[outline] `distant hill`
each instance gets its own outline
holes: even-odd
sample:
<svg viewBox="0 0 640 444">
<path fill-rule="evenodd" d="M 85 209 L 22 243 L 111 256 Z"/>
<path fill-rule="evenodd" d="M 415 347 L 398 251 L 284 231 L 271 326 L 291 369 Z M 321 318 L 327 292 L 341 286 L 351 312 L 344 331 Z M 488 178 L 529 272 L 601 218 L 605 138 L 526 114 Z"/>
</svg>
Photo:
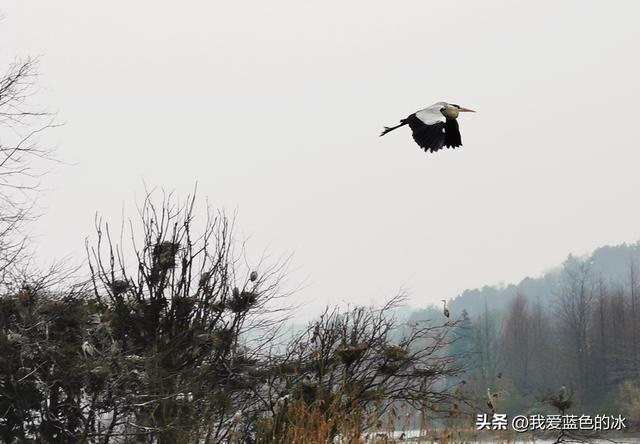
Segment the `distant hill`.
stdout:
<svg viewBox="0 0 640 444">
<path fill-rule="evenodd" d="M 463 309 L 473 318 L 480 314 L 486 305 L 490 311 L 504 309 L 518 292 L 523 293 L 531 302 L 538 301 L 544 304 L 549 303 L 554 297 L 561 283 L 563 264 L 559 264 L 539 277 L 527 277 L 518 283 L 505 286 L 485 286 L 481 288 L 466 290 L 449 302 L 449 307 L 453 318 L 458 317 Z M 640 242 L 632 244 L 625 244 L 614 246 L 606 246 L 596 249 L 591 255 L 587 255 L 577 258 L 572 255 L 568 256 L 567 261 L 574 260 L 589 261 L 594 277 L 603 279 L 606 283 L 624 285 L 628 281 L 630 265 L 634 263 L 640 272 Z M 410 318 L 417 319 L 423 319 L 432 318 L 435 313 L 441 313 L 441 307 L 427 307 L 423 309 L 415 309 Z"/>
</svg>

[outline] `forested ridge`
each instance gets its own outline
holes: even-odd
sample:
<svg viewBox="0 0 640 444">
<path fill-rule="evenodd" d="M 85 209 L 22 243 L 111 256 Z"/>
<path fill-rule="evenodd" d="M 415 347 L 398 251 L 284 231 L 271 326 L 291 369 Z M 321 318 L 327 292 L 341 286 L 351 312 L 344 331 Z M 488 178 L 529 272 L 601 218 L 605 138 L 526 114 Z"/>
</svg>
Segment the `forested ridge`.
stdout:
<svg viewBox="0 0 640 444">
<path fill-rule="evenodd" d="M 624 411 L 638 416 L 640 364 L 638 357 L 640 332 L 640 243 L 600 247 L 591 254 L 580 257 L 570 255 L 562 265 L 534 278 L 527 277 L 517 284 L 502 286 L 490 286 L 466 291 L 447 302 L 452 318 L 461 321 L 455 332 L 457 339 L 450 347 L 450 352 L 465 355 L 461 360 L 467 369 L 464 375 L 467 391 L 483 398 L 487 388 L 500 393 L 499 407 L 511 413 L 522 413 L 543 408 L 543 400 L 565 385 L 572 394 L 575 408 L 583 412 Z M 442 317 L 442 307 L 433 306 L 411 312 L 409 319 L 414 322 Z"/>
</svg>

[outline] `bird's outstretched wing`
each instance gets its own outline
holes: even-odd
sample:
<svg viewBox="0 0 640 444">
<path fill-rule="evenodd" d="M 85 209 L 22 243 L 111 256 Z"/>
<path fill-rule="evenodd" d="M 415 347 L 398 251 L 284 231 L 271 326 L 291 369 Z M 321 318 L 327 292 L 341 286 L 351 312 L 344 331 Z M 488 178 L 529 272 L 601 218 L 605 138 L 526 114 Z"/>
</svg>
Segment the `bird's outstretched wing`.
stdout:
<svg viewBox="0 0 640 444">
<path fill-rule="evenodd" d="M 436 152 L 444 146 L 445 142 L 445 122 L 435 122 L 430 124 L 426 124 L 413 114 L 407 118 L 408 123 L 412 131 L 413 138 L 416 143 L 426 151 Z"/>
<path fill-rule="evenodd" d="M 455 119 L 447 119 L 445 123 L 445 146 L 449 148 L 454 148 L 458 147 L 462 145 L 461 137 L 459 129 L 458 121 Z"/>
</svg>

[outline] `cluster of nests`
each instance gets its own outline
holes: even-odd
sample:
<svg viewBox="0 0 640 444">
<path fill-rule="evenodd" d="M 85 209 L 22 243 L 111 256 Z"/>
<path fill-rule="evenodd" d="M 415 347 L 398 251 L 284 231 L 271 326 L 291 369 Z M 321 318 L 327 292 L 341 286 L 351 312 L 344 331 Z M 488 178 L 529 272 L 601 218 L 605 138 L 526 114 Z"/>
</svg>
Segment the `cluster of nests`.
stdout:
<svg viewBox="0 0 640 444">
<path fill-rule="evenodd" d="M 395 345 L 389 345 L 382 349 L 383 362 L 380 366 L 380 372 L 392 374 L 399 370 L 406 362 L 409 353 L 406 347 Z M 347 366 L 352 365 L 363 357 L 370 347 L 368 343 L 364 342 L 353 345 L 343 345 L 337 348 L 335 354 L 337 361 Z M 428 373 L 432 370 L 424 370 Z"/>
<path fill-rule="evenodd" d="M 230 310 L 235 313 L 240 313 L 248 311 L 257 301 L 257 293 L 250 291 L 241 291 L 237 288 L 234 288 L 232 292 L 231 298 L 227 301 L 226 306 Z"/>
<path fill-rule="evenodd" d="M 234 287 L 228 300 L 214 303 L 212 305 L 213 310 L 221 312 L 227 309 L 235 313 L 242 313 L 248 311 L 257 301 L 258 297 L 258 293 L 254 291 L 244 290 L 240 290 L 236 287 Z M 169 241 L 165 241 L 157 244 L 153 249 L 152 254 L 152 268 L 151 272 L 152 278 L 157 278 L 159 271 L 173 268 L 176 264 L 175 257 L 179 249 L 179 244 Z M 125 279 L 116 279 L 110 285 L 112 293 L 116 296 L 124 294 L 130 287 L 129 281 Z M 210 273 L 203 273 L 200 279 L 199 287 L 203 288 L 206 287 L 210 278 Z M 249 282 L 255 282 L 258 280 L 258 272 L 252 271 L 249 276 Z M 195 304 L 194 298 L 180 298 L 192 300 Z"/>
<path fill-rule="evenodd" d="M 258 299 L 258 293 L 246 290 L 240 290 L 236 287 L 232 291 L 231 295 L 227 301 L 214 303 L 211 306 L 212 310 L 221 312 L 228 309 L 234 313 L 244 313 L 254 306 Z M 125 280 L 115 280 L 111 285 L 111 289 L 114 295 L 117 296 L 126 292 L 129 288 L 129 283 Z M 198 301 L 193 297 L 176 298 L 176 303 L 192 306 Z"/>
<path fill-rule="evenodd" d="M 180 249 L 180 244 L 172 241 L 163 241 L 157 243 L 151 251 L 151 268 L 149 278 L 153 281 L 158 281 L 163 274 L 177 265 L 176 257 Z M 234 289 L 232 296 L 234 300 L 231 304 L 229 308 L 235 311 L 233 307 L 240 307 L 248 304 L 251 305 L 256 301 L 251 292 L 244 291 L 240 292 L 238 289 Z M 130 289 L 130 283 L 125 279 L 115 279 L 110 285 L 113 294 L 117 296 L 122 294 Z M 199 286 L 206 287 L 211 277 L 210 273 L 206 272 L 201 275 Z M 252 271 L 249 276 L 249 281 L 254 282 L 258 280 L 258 272 Z"/>
<path fill-rule="evenodd" d="M 245 289 L 241 290 L 236 287 L 234 287 L 229 298 L 225 301 L 222 301 L 214 304 L 214 310 L 222 312 L 224 309 L 228 309 L 234 313 L 243 313 L 249 310 L 253 306 L 255 305 L 258 299 L 258 293 L 254 291 L 246 290 Z M 251 271 L 249 278 L 250 283 L 258 280 L 258 275 L 256 271 Z M 205 273 L 201 279 L 200 286 L 203 287 L 203 280 L 209 280 L 209 275 Z"/>
</svg>

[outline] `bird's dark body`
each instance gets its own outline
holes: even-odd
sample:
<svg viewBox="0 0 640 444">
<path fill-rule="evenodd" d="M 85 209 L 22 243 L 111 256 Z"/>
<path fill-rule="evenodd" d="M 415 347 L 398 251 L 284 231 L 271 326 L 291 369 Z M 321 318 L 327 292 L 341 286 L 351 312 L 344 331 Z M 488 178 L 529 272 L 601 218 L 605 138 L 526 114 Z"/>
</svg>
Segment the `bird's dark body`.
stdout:
<svg viewBox="0 0 640 444">
<path fill-rule="evenodd" d="M 428 125 L 418 118 L 415 113 L 409 116 L 405 119 L 401 120 L 401 123 L 408 124 L 412 131 L 413 138 L 417 144 L 427 152 L 436 152 L 444 147 L 451 148 L 455 148 L 462 145 L 461 137 L 457 120 L 455 119 L 448 119 L 444 122 L 438 122 Z"/>
</svg>

